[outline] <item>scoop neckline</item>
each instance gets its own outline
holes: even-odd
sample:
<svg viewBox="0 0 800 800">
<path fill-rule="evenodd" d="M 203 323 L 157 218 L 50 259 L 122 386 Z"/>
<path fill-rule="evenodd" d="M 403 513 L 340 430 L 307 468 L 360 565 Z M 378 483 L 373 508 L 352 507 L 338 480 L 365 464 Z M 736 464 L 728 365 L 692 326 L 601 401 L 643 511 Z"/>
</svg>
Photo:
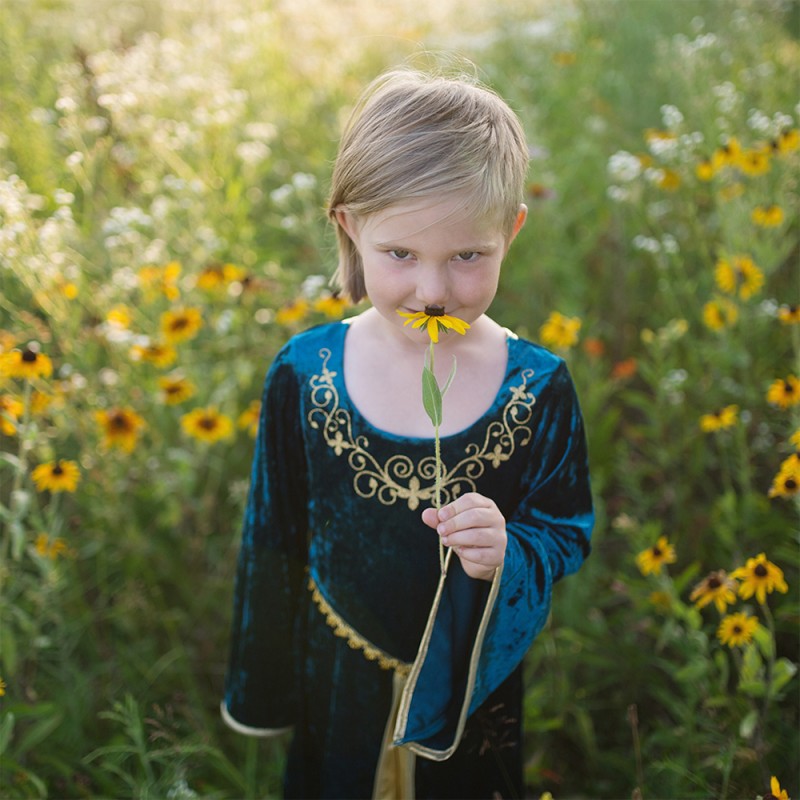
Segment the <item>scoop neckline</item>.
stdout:
<svg viewBox="0 0 800 800">
<path fill-rule="evenodd" d="M 435 439 L 433 428 L 430 436 L 416 436 L 393 433 L 375 425 L 368 420 L 353 401 L 347 387 L 344 372 L 344 355 L 346 338 L 352 319 L 345 319 L 340 322 L 340 333 L 335 372 L 338 377 L 340 400 L 343 400 L 351 411 L 353 419 L 358 421 L 358 428 L 365 428 L 386 439 L 424 445 L 433 443 Z M 509 329 L 504 327 L 507 354 L 506 367 L 503 379 L 492 402 L 483 414 L 471 424 L 459 431 L 438 437 L 442 443 L 464 437 L 490 417 L 501 402 L 512 370 L 512 342 L 518 340 L 518 336 Z"/>
</svg>

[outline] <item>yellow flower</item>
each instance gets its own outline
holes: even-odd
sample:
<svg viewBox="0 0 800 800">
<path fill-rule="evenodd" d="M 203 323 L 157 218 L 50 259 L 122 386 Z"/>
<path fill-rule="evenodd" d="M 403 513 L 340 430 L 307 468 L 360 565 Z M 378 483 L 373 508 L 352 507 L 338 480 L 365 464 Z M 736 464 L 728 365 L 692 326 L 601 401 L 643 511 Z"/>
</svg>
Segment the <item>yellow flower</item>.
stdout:
<svg viewBox="0 0 800 800">
<path fill-rule="evenodd" d="M 760 205 L 755 208 L 750 217 L 755 224 L 762 227 L 776 227 L 781 225 L 784 219 L 784 214 L 783 209 L 779 206 L 774 204 L 768 206 Z"/>
<path fill-rule="evenodd" d="M 454 316 L 445 314 L 445 309 L 439 306 L 426 306 L 424 311 L 410 313 L 397 310 L 398 315 L 407 319 L 403 326 L 411 325 L 415 329 L 426 328 L 430 340 L 435 344 L 439 341 L 439 332 L 453 330 L 463 336 L 470 327 L 468 323 Z"/>
<path fill-rule="evenodd" d="M 280 308 L 276 314 L 275 319 L 278 324 L 288 325 L 300 321 L 305 317 L 309 310 L 309 302 L 302 298 Z"/>
<path fill-rule="evenodd" d="M 206 291 L 211 291 L 220 288 L 236 281 L 240 281 L 247 275 L 245 270 L 232 264 L 227 263 L 225 264 L 217 264 L 209 266 L 203 269 L 197 278 L 197 287 Z"/>
<path fill-rule="evenodd" d="M 800 323 L 800 305 L 781 305 L 778 310 L 778 318 L 782 323 L 787 325 Z"/>
<path fill-rule="evenodd" d="M 796 470 L 790 471 L 781 470 L 774 478 L 768 496 L 772 498 L 776 497 L 787 498 L 792 497 L 800 493 L 800 469 Z"/>
<path fill-rule="evenodd" d="M 108 410 L 96 412 L 95 417 L 104 433 L 104 446 L 109 448 L 117 447 L 126 452 L 132 452 L 136 444 L 140 431 L 146 426 L 143 418 L 130 408 L 116 408 Z"/>
<path fill-rule="evenodd" d="M 150 294 L 160 292 L 171 301 L 177 300 L 180 294 L 177 284 L 181 271 L 180 263 L 173 261 L 162 267 L 152 266 L 143 267 L 138 274 L 140 285 Z"/>
<path fill-rule="evenodd" d="M 170 366 L 175 362 L 177 355 L 176 349 L 169 345 L 156 342 L 152 342 L 147 345 L 134 345 L 131 349 L 130 355 L 134 360 L 143 361 L 154 364 L 158 368 L 165 368 Z"/>
<path fill-rule="evenodd" d="M 700 420 L 700 424 L 701 430 L 707 433 L 725 429 L 732 427 L 736 424 L 738 416 L 739 405 L 731 404 L 718 411 L 703 415 Z"/>
<path fill-rule="evenodd" d="M 334 319 L 340 318 L 349 305 L 346 299 L 337 292 L 335 292 L 327 296 L 317 299 L 314 304 L 314 310 L 323 313 L 327 317 Z"/>
<path fill-rule="evenodd" d="M 660 572 L 664 564 L 674 563 L 677 559 L 674 548 L 668 541 L 665 536 L 660 537 L 655 545 L 639 553 L 636 557 L 636 563 L 642 575 L 646 575 Z"/>
<path fill-rule="evenodd" d="M 800 403 L 800 381 L 795 375 L 790 375 L 784 379 L 776 379 L 770 386 L 767 392 L 766 398 L 769 403 L 773 404 L 785 409 Z"/>
<path fill-rule="evenodd" d="M 710 329 L 714 331 L 718 331 L 732 326 L 737 322 L 739 313 L 738 308 L 732 301 L 726 298 L 721 298 L 706 302 L 703 307 L 703 320 L 705 325 Z"/>
<path fill-rule="evenodd" d="M 716 172 L 713 162 L 709 159 L 703 159 L 695 166 L 695 173 L 698 179 L 705 182 L 712 180 Z"/>
<path fill-rule="evenodd" d="M 751 297 L 760 289 L 764 282 L 764 276 L 760 269 L 749 256 L 740 255 L 730 259 L 718 259 L 715 270 L 715 276 L 717 284 L 722 291 L 728 294 L 736 294 L 737 290 L 740 297 L 745 300 Z"/>
<path fill-rule="evenodd" d="M 800 451 L 800 427 L 789 437 L 789 442 L 795 446 Z"/>
<path fill-rule="evenodd" d="M 725 613 L 728 605 L 736 602 L 736 596 L 734 592 L 737 585 L 727 574 L 723 569 L 711 573 L 695 586 L 690 596 L 690 601 L 695 603 L 696 608 L 701 609 L 713 601 L 720 613 Z"/>
<path fill-rule="evenodd" d="M 5 696 L 6 692 L 7 685 L 4 680 L 0 677 L 0 697 Z"/>
<path fill-rule="evenodd" d="M 765 603 L 767 594 L 775 590 L 785 594 L 789 589 L 784 579 L 783 571 L 767 559 L 765 553 L 760 553 L 757 557 L 748 559 L 745 566 L 737 569 L 731 573 L 731 577 L 743 581 L 739 587 L 739 595 L 745 600 L 755 595 L 759 603 Z"/>
<path fill-rule="evenodd" d="M 34 547 L 38 555 L 55 560 L 59 555 L 68 556 L 73 556 L 74 554 L 67 545 L 64 539 L 57 537 L 51 542 L 47 533 L 39 533 L 35 541 Z"/>
<path fill-rule="evenodd" d="M 253 400 L 247 409 L 239 415 L 237 423 L 239 428 L 246 430 L 250 436 L 254 438 L 257 434 L 258 427 L 261 408 L 261 400 Z"/>
<path fill-rule="evenodd" d="M 132 320 L 132 314 L 130 309 L 127 305 L 118 304 L 109 310 L 106 316 L 106 321 L 110 324 L 117 328 L 128 329 Z"/>
<path fill-rule="evenodd" d="M 22 416 L 24 412 L 24 404 L 10 395 L 0 395 L 0 432 L 6 435 L 11 436 L 15 434 L 17 429 L 16 424 Z"/>
<path fill-rule="evenodd" d="M 161 400 L 168 405 L 174 405 L 179 404 L 192 397 L 195 393 L 195 387 L 193 383 L 187 379 L 179 376 L 167 376 L 159 378 L 159 384 L 161 391 Z"/>
<path fill-rule="evenodd" d="M 675 170 L 664 168 L 660 173 L 656 181 L 656 185 L 660 188 L 666 191 L 675 191 L 681 186 L 681 179 L 679 174 Z"/>
<path fill-rule="evenodd" d="M 198 308 L 186 308 L 173 311 L 164 312 L 161 316 L 161 330 L 167 341 L 174 344 L 194 338 L 202 326 L 202 316 Z"/>
<path fill-rule="evenodd" d="M 35 415 L 43 414 L 52 404 L 56 403 L 57 399 L 55 395 L 48 394 L 40 391 L 34 391 L 31 395 L 30 401 L 31 407 L 31 413 Z"/>
<path fill-rule="evenodd" d="M 59 290 L 64 297 L 70 300 L 75 299 L 78 295 L 79 291 L 77 286 L 71 282 L 67 282 L 59 284 Z"/>
<path fill-rule="evenodd" d="M 76 462 L 71 460 L 56 459 L 58 460 L 41 464 L 32 471 L 32 477 L 38 492 L 49 491 L 54 493 L 61 492 L 75 492 L 80 478 L 80 471 Z"/>
<path fill-rule="evenodd" d="M 714 169 L 716 171 L 736 164 L 742 151 L 739 142 L 735 137 L 731 137 L 723 146 L 714 151 L 711 158 L 711 162 Z"/>
<path fill-rule="evenodd" d="M 717 635 L 721 643 L 733 647 L 740 646 L 751 642 L 755 631 L 760 627 L 757 619 L 745 613 L 737 612 L 723 618 L 718 628 Z"/>
<path fill-rule="evenodd" d="M 790 799 L 786 790 L 781 788 L 780 784 L 776 776 L 772 776 L 770 782 L 770 789 L 769 793 L 764 795 L 763 800 L 790 800 Z"/>
<path fill-rule="evenodd" d="M 570 318 L 554 310 L 539 330 L 540 338 L 544 346 L 555 348 L 568 349 L 576 344 L 581 326 L 581 320 L 576 317 Z"/>
<path fill-rule="evenodd" d="M 770 168 L 770 162 L 768 150 L 760 149 L 749 149 L 741 153 L 735 164 L 741 172 L 751 177 L 757 177 L 766 174 Z"/>
<path fill-rule="evenodd" d="M 31 379 L 38 377 L 49 377 L 52 373 L 53 368 L 51 359 L 46 355 L 27 346 L 24 350 L 15 349 L 0 356 L 0 374 L 9 377 Z"/>
<path fill-rule="evenodd" d="M 219 413 L 214 407 L 195 409 L 181 418 L 181 426 L 187 434 L 202 441 L 212 443 L 224 438 L 229 438 L 233 432 L 233 423 L 229 417 Z"/>
<path fill-rule="evenodd" d="M 772 144 L 773 150 L 780 155 L 783 155 L 794 151 L 800 148 L 800 130 L 796 129 L 790 129 L 782 132 Z"/>
</svg>

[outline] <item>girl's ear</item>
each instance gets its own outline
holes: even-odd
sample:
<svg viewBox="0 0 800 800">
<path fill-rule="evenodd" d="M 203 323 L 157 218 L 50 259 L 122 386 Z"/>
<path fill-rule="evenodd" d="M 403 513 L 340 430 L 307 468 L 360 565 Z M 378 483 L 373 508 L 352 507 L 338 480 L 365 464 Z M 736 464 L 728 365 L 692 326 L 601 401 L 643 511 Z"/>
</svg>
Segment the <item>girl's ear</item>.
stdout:
<svg viewBox="0 0 800 800">
<path fill-rule="evenodd" d="M 358 227 L 356 217 L 344 207 L 340 206 L 334 209 L 335 218 L 338 224 L 351 240 L 357 246 Z"/>
<path fill-rule="evenodd" d="M 520 204 L 520 206 L 508 240 L 506 244 L 506 252 L 524 225 L 527 218 L 528 210 L 526 204 Z"/>
</svg>

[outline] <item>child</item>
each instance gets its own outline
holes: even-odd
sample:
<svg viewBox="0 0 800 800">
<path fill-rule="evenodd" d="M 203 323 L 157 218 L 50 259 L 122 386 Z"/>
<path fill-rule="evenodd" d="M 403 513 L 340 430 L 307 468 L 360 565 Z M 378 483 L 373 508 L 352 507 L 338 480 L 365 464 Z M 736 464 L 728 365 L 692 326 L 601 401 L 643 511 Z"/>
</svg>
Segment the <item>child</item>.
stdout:
<svg viewBox="0 0 800 800">
<path fill-rule="evenodd" d="M 506 798 L 523 796 L 521 660 L 548 616 L 553 582 L 576 570 L 588 553 L 593 520 L 583 425 L 574 390 L 563 360 L 499 326 L 485 314 L 496 292 L 501 262 L 527 215 L 522 200 L 528 160 L 526 142 L 518 120 L 501 98 L 472 82 L 398 70 L 375 80 L 355 109 L 343 136 L 333 175 L 329 212 L 339 239 L 338 283 L 354 302 L 368 297 L 372 307 L 350 320 L 319 326 L 294 337 L 279 353 L 267 376 L 236 584 L 233 639 L 222 714 L 232 728 L 261 737 L 293 729 L 284 786 L 286 797 Z M 459 371 L 446 396 L 441 431 L 441 510 L 436 511 L 433 428 L 421 401 L 421 371 L 429 334 L 397 313 L 451 325 L 451 316 L 469 324 L 469 331 L 443 333 L 435 347 L 435 369 L 442 385 L 455 355 Z M 449 548 L 444 575 L 440 567 L 439 539 Z"/>
</svg>

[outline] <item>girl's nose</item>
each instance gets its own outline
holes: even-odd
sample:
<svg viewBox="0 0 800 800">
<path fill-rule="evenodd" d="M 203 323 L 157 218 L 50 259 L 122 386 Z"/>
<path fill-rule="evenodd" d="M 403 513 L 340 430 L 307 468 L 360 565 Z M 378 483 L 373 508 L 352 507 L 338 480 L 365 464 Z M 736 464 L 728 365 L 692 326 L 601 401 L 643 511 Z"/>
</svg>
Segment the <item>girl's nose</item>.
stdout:
<svg viewBox="0 0 800 800">
<path fill-rule="evenodd" d="M 436 267 L 429 267 L 423 266 L 419 271 L 416 293 L 417 298 L 423 306 L 427 306 L 438 305 L 446 308 L 447 294 L 447 283 L 444 271 Z"/>
</svg>

